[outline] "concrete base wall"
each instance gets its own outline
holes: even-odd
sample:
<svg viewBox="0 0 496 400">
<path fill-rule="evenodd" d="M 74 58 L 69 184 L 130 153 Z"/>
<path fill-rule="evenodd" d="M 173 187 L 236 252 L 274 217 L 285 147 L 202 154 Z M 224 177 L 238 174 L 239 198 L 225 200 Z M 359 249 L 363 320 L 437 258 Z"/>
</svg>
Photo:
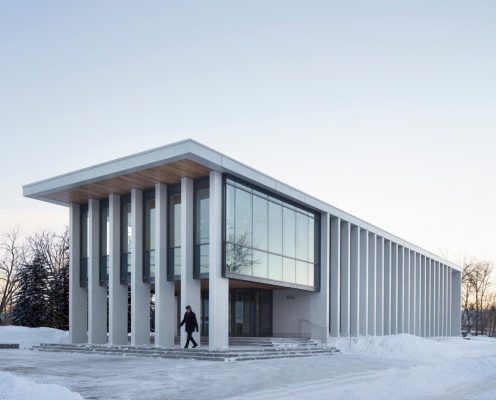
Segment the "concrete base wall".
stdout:
<svg viewBox="0 0 496 400">
<path fill-rule="evenodd" d="M 314 293 L 291 289 L 286 290 L 273 290 L 273 337 L 310 337 L 312 328 L 313 321 L 310 320 L 311 316 L 311 305 L 312 295 L 315 296 Z"/>
</svg>

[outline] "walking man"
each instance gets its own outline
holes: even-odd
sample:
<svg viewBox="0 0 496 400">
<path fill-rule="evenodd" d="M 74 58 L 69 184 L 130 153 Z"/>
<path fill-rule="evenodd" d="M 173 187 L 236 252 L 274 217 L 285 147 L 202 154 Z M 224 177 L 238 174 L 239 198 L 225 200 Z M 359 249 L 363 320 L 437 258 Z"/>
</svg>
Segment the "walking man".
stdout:
<svg viewBox="0 0 496 400">
<path fill-rule="evenodd" d="M 187 340 L 185 345 L 185 349 L 189 347 L 190 340 L 194 346 L 191 348 L 196 348 L 198 345 L 192 336 L 194 331 L 199 332 L 196 316 L 189 305 L 186 306 L 186 311 L 184 315 L 183 319 L 179 326 L 179 328 L 185 324 L 185 330 L 187 333 Z"/>
</svg>

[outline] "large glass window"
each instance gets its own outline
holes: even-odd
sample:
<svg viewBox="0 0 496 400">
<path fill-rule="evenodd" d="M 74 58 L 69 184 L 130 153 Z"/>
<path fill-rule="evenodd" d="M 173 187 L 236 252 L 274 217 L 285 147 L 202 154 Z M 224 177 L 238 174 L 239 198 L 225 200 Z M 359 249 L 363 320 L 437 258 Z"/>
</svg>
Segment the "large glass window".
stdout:
<svg viewBox="0 0 496 400">
<path fill-rule="evenodd" d="M 195 182 L 195 262 L 195 274 L 207 274 L 209 270 L 209 194 L 208 179 Z"/>
<path fill-rule="evenodd" d="M 171 193 L 169 197 L 169 210 L 168 214 L 169 234 L 168 242 L 169 250 L 169 277 L 179 277 L 181 274 L 181 202 L 180 187 L 175 188 L 171 188 Z"/>
<path fill-rule="evenodd" d="M 144 232 L 143 270 L 143 282 L 154 282 L 155 274 L 155 194 L 153 190 L 144 193 L 144 200 L 143 204 L 144 210 L 144 222 L 143 226 Z"/>
<path fill-rule="evenodd" d="M 264 251 L 268 251 L 268 200 L 255 195 L 253 198 L 253 247 L 260 250 Z"/>
<path fill-rule="evenodd" d="M 109 200 L 101 200 L 100 203 L 100 270 L 100 274 L 99 278 L 101 286 L 108 284 L 109 276 L 109 265 L 110 233 L 109 226 L 110 222 L 109 217 Z"/>
<path fill-rule="evenodd" d="M 315 270 L 318 265 L 318 247 L 319 223 L 318 214 L 272 196 L 228 178 L 226 179 L 225 196 L 225 264 L 226 272 L 301 286 L 315 287 Z"/>
<path fill-rule="evenodd" d="M 132 241 L 131 208 L 131 199 L 129 195 L 121 197 L 121 266 L 120 275 L 121 283 L 126 284 L 130 282 L 131 276 L 131 255 Z"/>
<path fill-rule="evenodd" d="M 80 260 L 80 287 L 87 287 L 88 283 L 88 236 L 89 232 L 88 231 L 89 221 L 88 204 L 84 204 L 80 206 L 80 242 L 81 246 L 80 251 L 81 255 Z"/>
</svg>

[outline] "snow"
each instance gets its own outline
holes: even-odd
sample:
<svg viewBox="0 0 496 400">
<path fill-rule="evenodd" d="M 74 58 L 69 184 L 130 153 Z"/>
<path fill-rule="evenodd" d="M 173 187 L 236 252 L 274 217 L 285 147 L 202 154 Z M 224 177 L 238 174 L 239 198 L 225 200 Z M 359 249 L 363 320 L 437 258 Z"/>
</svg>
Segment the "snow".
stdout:
<svg viewBox="0 0 496 400">
<path fill-rule="evenodd" d="M 64 386 L 86 398 L 99 399 L 167 400 L 180 399 L 304 399 L 308 400 L 359 399 L 467 399 L 496 400 L 496 339 L 486 337 L 435 339 L 428 339 L 402 334 L 388 337 L 363 337 L 351 340 L 340 339 L 335 342 L 341 353 L 332 356 L 235 362 L 226 363 L 190 360 L 162 359 L 67 353 L 45 353 L 26 350 L 0 350 L 0 371 L 10 371 L 8 380 L 26 378 L 33 384 L 48 383 Z M 13 394 L 7 399 L 42 398 L 18 395 L 10 389 Z M 0 374 L 0 400 L 4 391 L 1 381 L 7 373 Z M 51 340 L 66 340 L 56 334 Z M 31 341 L 40 341 L 34 332 Z M 8 336 L 0 328 L 0 337 Z"/>
<path fill-rule="evenodd" d="M 69 332 L 46 327 L 38 328 L 33 328 L 17 326 L 0 326 L 0 343 L 12 343 L 19 344 L 21 348 L 28 348 L 41 343 L 67 343 L 69 339 Z"/>
<path fill-rule="evenodd" d="M 15 376 L 10 373 L 0 371 L 0 399 L 5 400 L 80 400 L 84 398 L 80 395 L 72 392 L 66 388 L 55 384 L 42 384 L 34 383 L 24 378 Z"/>
</svg>

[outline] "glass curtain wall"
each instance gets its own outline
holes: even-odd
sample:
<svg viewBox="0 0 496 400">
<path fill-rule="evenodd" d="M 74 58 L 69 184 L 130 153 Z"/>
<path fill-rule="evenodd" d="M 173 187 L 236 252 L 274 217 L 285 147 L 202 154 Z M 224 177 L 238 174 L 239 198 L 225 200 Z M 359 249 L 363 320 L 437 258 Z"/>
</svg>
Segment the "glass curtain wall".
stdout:
<svg viewBox="0 0 496 400">
<path fill-rule="evenodd" d="M 143 282 L 154 282 L 155 276 L 155 194 L 154 190 L 152 190 L 144 193 L 144 222 L 143 226 L 144 230 L 144 243 L 143 266 Z"/>
<path fill-rule="evenodd" d="M 180 186 L 170 188 L 168 215 L 169 232 L 168 239 L 168 258 L 169 262 L 168 264 L 169 272 L 168 270 L 169 279 L 179 279 L 181 274 L 181 201 Z"/>
<path fill-rule="evenodd" d="M 131 259 L 132 237 L 131 214 L 131 195 L 121 196 L 121 236 L 120 234 L 121 242 L 120 279 L 122 284 L 128 284 L 131 280 Z"/>
<path fill-rule="evenodd" d="M 100 256 L 99 275 L 100 285 L 107 285 L 109 278 L 109 251 L 110 247 L 109 242 L 110 238 L 109 223 L 110 225 L 109 216 L 109 200 L 101 200 L 100 203 Z"/>
<path fill-rule="evenodd" d="M 88 233 L 89 219 L 88 204 L 82 204 L 80 207 L 80 271 L 80 287 L 87 287 L 88 285 Z"/>
<path fill-rule="evenodd" d="M 226 179 L 225 194 L 225 261 L 226 272 L 285 283 L 293 285 L 315 287 L 315 272 L 319 265 L 318 254 L 318 245 L 319 223 L 318 214 L 311 212 L 232 179 Z"/>
<path fill-rule="evenodd" d="M 195 202 L 194 206 L 195 214 L 195 252 L 194 257 L 195 263 L 194 267 L 195 275 L 206 275 L 209 271 L 209 183 L 208 179 L 195 182 Z"/>
</svg>

